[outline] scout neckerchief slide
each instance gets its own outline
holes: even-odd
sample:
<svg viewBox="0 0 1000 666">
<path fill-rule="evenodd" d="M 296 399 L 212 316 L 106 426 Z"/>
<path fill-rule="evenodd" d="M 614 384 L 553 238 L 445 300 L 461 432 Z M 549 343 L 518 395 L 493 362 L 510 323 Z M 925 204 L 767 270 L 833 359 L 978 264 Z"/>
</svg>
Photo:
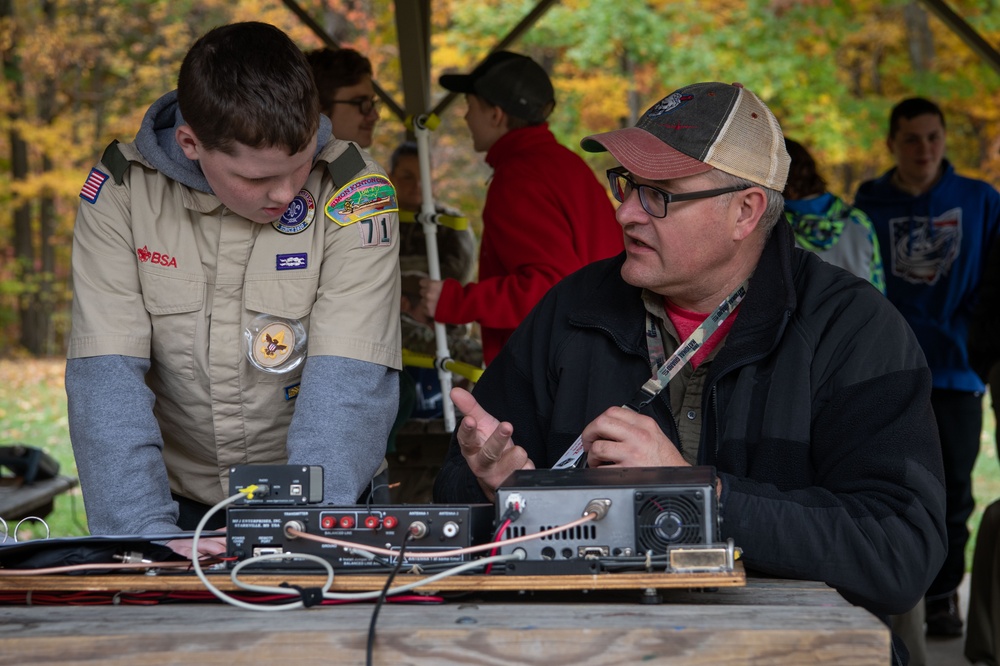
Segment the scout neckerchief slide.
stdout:
<svg viewBox="0 0 1000 666">
<path fill-rule="evenodd" d="M 741 301 L 745 297 L 748 285 L 748 278 L 733 291 L 688 337 L 660 367 L 657 371 L 632 397 L 623 407 L 627 408 L 638 413 L 656 397 L 690 360 Z M 553 465 L 552 469 L 564 469 L 578 466 L 583 459 L 584 449 L 581 434 L 557 462 Z"/>
</svg>

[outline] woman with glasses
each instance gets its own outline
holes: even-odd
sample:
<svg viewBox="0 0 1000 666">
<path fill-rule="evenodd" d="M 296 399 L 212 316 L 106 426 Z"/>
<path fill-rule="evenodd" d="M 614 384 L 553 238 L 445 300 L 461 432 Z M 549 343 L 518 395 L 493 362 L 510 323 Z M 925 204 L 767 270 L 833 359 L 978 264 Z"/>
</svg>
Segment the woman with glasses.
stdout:
<svg viewBox="0 0 1000 666">
<path fill-rule="evenodd" d="M 322 49 L 306 52 L 319 93 L 321 111 L 331 119 L 334 138 L 353 141 L 366 150 L 372 144 L 374 130 L 379 118 L 379 100 L 376 96 L 372 80 L 373 70 L 370 60 L 357 51 L 345 48 L 336 50 Z"/>
</svg>

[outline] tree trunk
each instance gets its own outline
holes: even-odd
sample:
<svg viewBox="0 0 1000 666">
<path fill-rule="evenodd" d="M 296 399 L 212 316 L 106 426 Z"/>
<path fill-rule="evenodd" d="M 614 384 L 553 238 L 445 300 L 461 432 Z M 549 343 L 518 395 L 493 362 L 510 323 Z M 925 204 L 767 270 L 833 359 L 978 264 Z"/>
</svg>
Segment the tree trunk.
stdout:
<svg viewBox="0 0 1000 666">
<path fill-rule="evenodd" d="M 35 261 L 30 202 L 20 201 L 13 208 L 14 247 L 16 266 L 15 274 L 23 288 L 18 303 L 19 319 L 21 323 L 19 343 L 34 353 L 33 343 L 36 338 L 31 305 L 34 299 L 31 290 L 31 276 L 35 269 Z M 23 100 L 24 94 L 23 78 L 16 48 L 18 36 L 14 5 L 10 0 L 0 0 L 0 17 L 14 26 L 8 46 L 3 53 L 4 78 L 12 84 L 15 100 Z M 29 165 L 27 145 L 16 128 L 16 124 L 22 117 L 21 106 L 14 104 L 8 114 L 12 127 L 9 133 L 11 152 L 11 182 L 25 181 L 29 173 Z"/>
<path fill-rule="evenodd" d="M 919 73 L 925 72 L 929 70 L 934 57 L 934 45 L 933 38 L 928 21 L 928 13 L 916 2 L 911 2 L 904 7 L 904 17 L 906 28 L 908 49 L 913 70 Z"/>
<path fill-rule="evenodd" d="M 625 78 L 630 82 L 626 97 L 629 114 L 628 118 L 620 118 L 620 127 L 633 127 L 638 120 L 642 112 L 640 96 L 635 83 L 635 64 L 630 56 L 626 47 L 623 52 L 620 61 L 620 69 Z"/>
<path fill-rule="evenodd" d="M 19 343 L 35 356 L 50 355 L 56 352 L 52 321 L 54 302 L 55 255 L 52 241 L 56 226 L 55 202 L 51 194 L 47 193 L 34 205 L 26 201 L 15 209 L 15 248 L 19 269 L 19 277 L 25 288 L 19 303 L 21 327 Z M 13 154 L 13 180 L 22 180 L 28 176 L 30 169 L 27 146 L 15 130 L 11 131 L 11 139 Z M 55 82 L 50 79 L 44 82 L 38 107 L 40 119 L 45 123 L 51 123 L 55 98 Z M 17 55 L 13 48 L 4 54 L 5 72 L 16 82 L 15 89 L 18 100 L 23 100 L 25 95 Z M 41 4 L 46 26 L 52 27 L 55 20 L 55 4 L 49 0 Z M 41 162 L 42 172 L 52 170 L 52 162 L 46 155 Z M 38 224 L 33 224 L 32 211 L 39 215 Z M 8 17 L 12 17 L 13 8 L 8 4 Z"/>
</svg>

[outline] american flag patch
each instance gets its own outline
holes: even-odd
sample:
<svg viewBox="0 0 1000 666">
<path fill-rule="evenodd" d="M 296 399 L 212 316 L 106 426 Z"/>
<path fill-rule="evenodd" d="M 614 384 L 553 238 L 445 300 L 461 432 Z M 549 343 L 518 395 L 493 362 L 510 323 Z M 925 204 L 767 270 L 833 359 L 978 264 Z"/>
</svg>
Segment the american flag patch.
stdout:
<svg viewBox="0 0 1000 666">
<path fill-rule="evenodd" d="M 109 176 L 96 168 L 93 167 L 88 177 L 82 188 L 79 197 L 93 204 L 97 201 L 100 192 L 104 184 Z"/>
</svg>

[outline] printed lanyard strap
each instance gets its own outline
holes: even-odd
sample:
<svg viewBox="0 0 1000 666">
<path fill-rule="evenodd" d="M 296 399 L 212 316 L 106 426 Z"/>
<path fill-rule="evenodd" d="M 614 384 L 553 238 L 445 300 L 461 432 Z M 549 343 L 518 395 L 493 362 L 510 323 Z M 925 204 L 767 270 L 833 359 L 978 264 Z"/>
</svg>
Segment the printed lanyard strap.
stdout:
<svg viewBox="0 0 1000 666">
<path fill-rule="evenodd" d="M 652 378 L 645 382 L 623 407 L 638 412 L 652 401 L 682 369 L 745 297 L 748 285 L 749 277 L 733 291 L 688 337 L 660 367 Z M 583 458 L 584 449 L 581 434 L 558 461 L 553 465 L 552 469 L 562 469 L 576 467 Z"/>
</svg>

